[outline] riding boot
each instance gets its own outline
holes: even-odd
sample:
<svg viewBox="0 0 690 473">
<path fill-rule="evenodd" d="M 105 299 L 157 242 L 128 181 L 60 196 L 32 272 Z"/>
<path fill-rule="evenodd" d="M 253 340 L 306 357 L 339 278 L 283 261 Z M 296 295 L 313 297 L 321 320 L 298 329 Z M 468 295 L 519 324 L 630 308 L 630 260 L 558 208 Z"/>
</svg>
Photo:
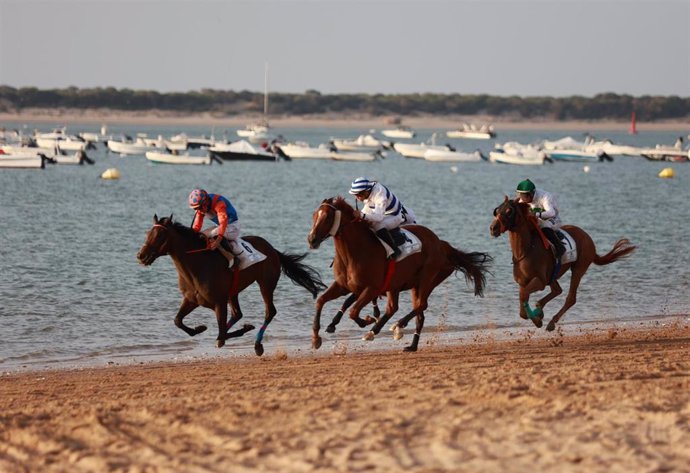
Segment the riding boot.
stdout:
<svg viewBox="0 0 690 473">
<path fill-rule="evenodd" d="M 401 252 L 394 240 L 389 230 L 385 228 L 383 228 L 377 231 L 376 230 L 376 235 L 382 240 L 389 246 L 390 246 L 393 252 L 389 258 L 395 259 L 400 256 Z"/>
<path fill-rule="evenodd" d="M 228 258 L 229 270 L 233 270 L 236 264 L 237 258 L 233 255 L 230 243 L 223 237 L 221 237 L 222 239 L 220 244 L 218 248 L 223 255 L 227 260 Z"/>
<path fill-rule="evenodd" d="M 552 244 L 553 244 L 556 251 L 556 259 L 560 259 L 565 251 L 565 247 L 561 242 L 559 237 L 554 229 L 546 227 L 541 229 Z"/>
</svg>

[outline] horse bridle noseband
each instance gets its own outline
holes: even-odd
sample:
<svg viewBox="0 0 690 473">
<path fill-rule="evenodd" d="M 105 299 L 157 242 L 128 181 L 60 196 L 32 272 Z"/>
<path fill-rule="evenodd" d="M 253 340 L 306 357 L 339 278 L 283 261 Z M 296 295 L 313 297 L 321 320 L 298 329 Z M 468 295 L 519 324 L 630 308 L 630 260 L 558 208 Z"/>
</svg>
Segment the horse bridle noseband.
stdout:
<svg viewBox="0 0 690 473">
<path fill-rule="evenodd" d="M 335 210 L 334 219 L 333 223 L 328 233 L 331 236 L 336 236 L 339 231 L 341 227 L 341 219 L 342 211 L 338 209 L 333 205 L 327 202 L 322 202 L 318 209 L 325 205 L 334 210 Z"/>
<path fill-rule="evenodd" d="M 515 222 L 515 214 L 516 210 L 509 202 L 508 205 L 514 212 L 510 222 L 507 222 L 510 224 L 506 224 L 503 219 L 504 216 L 502 212 L 497 210 L 505 204 L 503 204 L 494 210 L 494 215 L 500 226 L 500 233 L 504 233 L 505 231 L 509 230 L 514 226 Z"/>
<path fill-rule="evenodd" d="M 155 250 L 158 252 L 159 256 L 162 255 L 167 254 L 167 249 L 165 249 L 166 241 L 158 248 Z M 152 229 L 158 227 L 159 227 L 165 230 L 169 230 L 167 229 L 169 228 L 162 224 L 158 223 L 157 223 L 153 225 Z M 148 243 L 147 243 L 143 246 L 148 247 L 152 247 L 152 245 Z"/>
</svg>

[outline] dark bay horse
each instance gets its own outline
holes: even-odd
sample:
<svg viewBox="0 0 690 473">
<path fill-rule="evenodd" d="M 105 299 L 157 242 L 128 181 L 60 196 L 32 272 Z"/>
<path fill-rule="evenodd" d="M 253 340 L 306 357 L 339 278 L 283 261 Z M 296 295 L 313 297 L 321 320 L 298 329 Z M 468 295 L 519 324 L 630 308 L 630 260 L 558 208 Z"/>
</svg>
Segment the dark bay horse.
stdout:
<svg viewBox="0 0 690 473">
<path fill-rule="evenodd" d="M 396 323 L 392 329 L 396 332 L 396 338 L 401 337 L 402 330 L 412 318 L 416 316 L 416 330 L 412 342 L 404 351 L 416 351 L 424 322 L 424 313 L 430 293 L 453 272 L 461 271 L 469 282 L 473 282 L 475 295 L 481 296 L 486 282 L 485 275 L 492 258 L 487 254 L 478 252 L 466 253 L 453 247 L 445 241 L 441 240 L 428 228 L 417 225 L 406 225 L 406 229 L 414 233 L 422 241 L 422 251 L 411 255 L 396 264 L 387 288 L 383 288 L 388 266 L 385 250 L 367 224 L 358 217 L 355 210 L 341 196 L 323 200 L 313 215 L 313 224 L 308 236 L 308 244 L 315 250 L 328 236 L 333 236 L 336 253 L 333 268 L 335 280 L 317 300 L 313 327 L 312 346 L 319 349 L 322 341 L 319 335 L 321 311 L 325 303 L 352 292 L 357 298 L 349 312 L 349 317 L 362 327 L 374 322 L 371 318 L 363 319 L 359 316 L 361 309 L 384 291 L 387 296 L 387 305 L 383 316 L 378 319 L 370 332 L 364 338 L 371 341 L 398 309 L 399 292 L 406 290 L 412 290 L 412 311 Z"/>
<path fill-rule="evenodd" d="M 217 251 L 206 251 L 206 240 L 202 234 L 172 220 L 172 216 L 159 220 L 155 215 L 145 242 L 137 256 L 140 262 L 148 267 L 161 255 L 170 255 L 178 272 L 178 282 L 183 298 L 175 319 L 175 325 L 193 337 L 207 329 L 203 324 L 192 329 L 183 323 L 184 317 L 200 306 L 214 310 L 218 326 L 217 347 L 222 347 L 227 339 L 243 335 L 255 327 L 247 324 L 241 329 L 228 332 L 242 317 L 237 294 L 253 283 L 257 281 L 265 306 L 265 320 L 256 337 L 255 351 L 260 357 L 264 351 L 262 342 L 265 330 L 277 312 L 273 302 L 273 296 L 281 271 L 296 284 L 310 292 L 314 298 L 325 287 L 317 271 L 300 261 L 307 255 L 294 255 L 280 252 L 264 239 L 256 236 L 242 237 L 267 258 L 238 272 L 237 281 L 229 269 L 227 259 Z M 227 308 L 229 302 L 232 313 L 231 320 L 227 322 Z"/>
<path fill-rule="evenodd" d="M 556 263 L 552 250 L 543 244 L 542 232 L 538 230 L 538 220 L 531 212 L 528 204 L 505 198 L 504 202 L 494 210 L 494 219 L 490 226 L 490 232 L 493 237 L 497 237 L 508 230 L 513 257 L 513 276 L 519 286 L 520 316 L 525 319 L 530 318 L 537 327 L 541 327 L 544 315 L 543 309 L 548 302 L 563 292 L 557 280 L 570 269 L 571 281 L 565 304 L 549 322 L 545 330 L 551 331 L 566 311 L 576 303 L 576 293 L 582 278 L 591 264 L 607 265 L 630 255 L 637 248 L 626 239 L 616 241 L 611 251 L 602 256 L 597 255 L 595 246 L 590 236 L 579 227 L 568 225 L 561 227 L 575 240 L 577 251 L 577 260 L 571 263 L 563 264 L 555 275 Z M 536 303 L 536 308 L 533 312 L 529 307 L 529 297 L 531 293 L 543 290 L 546 286 L 550 286 L 550 292 Z"/>
</svg>

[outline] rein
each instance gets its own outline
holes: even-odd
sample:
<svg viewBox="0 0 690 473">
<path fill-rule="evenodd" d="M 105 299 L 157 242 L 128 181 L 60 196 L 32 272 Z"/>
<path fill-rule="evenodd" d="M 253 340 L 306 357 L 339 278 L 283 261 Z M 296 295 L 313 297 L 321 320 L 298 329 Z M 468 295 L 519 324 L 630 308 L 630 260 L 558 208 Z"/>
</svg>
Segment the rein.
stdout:
<svg viewBox="0 0 690 473">
<path fill-rule="evenodd" d="M 190 250 L 186 251 L 187 254 L 192 253 L 196 253 L 211 250 L 208 248 L 200 248 L 202 249 L 198 249 Z M 169 228 L 164 225 L 158 223 L 153 225 L 153 228 L 159 227 L 167 230 Z M 158 250 L 160 251 L 162 248 Z"/>
</svg>

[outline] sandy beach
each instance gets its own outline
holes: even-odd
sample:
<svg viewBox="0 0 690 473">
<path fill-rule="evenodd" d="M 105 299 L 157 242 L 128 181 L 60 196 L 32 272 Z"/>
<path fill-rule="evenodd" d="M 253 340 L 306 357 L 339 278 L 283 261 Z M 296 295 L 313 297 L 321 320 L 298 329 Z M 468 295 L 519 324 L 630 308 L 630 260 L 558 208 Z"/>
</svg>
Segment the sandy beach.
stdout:
<svg viewBox="0 0 690 473">
<path fill-rule="evenodd" d="M 220 116 L 207 113 L 199 114 L 182 114 L 160 111 L 131 112 L 112 110 L 29 109 L 25 109 L 19 113 L 0 113 L 0 127 L 5 123 L 20 123 L 30 125 L 36 123 L 50 123 L 59 126 L 91 125 L 99 127 L 105 125 L 177 126 L 181 128 L 188 126 L 201 126 L 221 128 L 241 128 L 260 119 L 260 115 Z M 592 131 L 600 130 L 613 131 L 627 131 L 630 126 L 630 121 L 599 120 L 595 121 L 511 120 L 502 117 L 482 116 L 447 116 L 430 115 L 422 116 L 401 117 L 402 123 L 413 128 L 426 129 L 456 129 L 464 122 L 477 124 L 492 123 L 498 132 L 502 130 L 553 130 Z M 364 114 L 360 115 L 324 114 L 308 116 L 269 116 L 273 128 L 336 128 L 383 129 L 396 127 L 385 122 L 388 117 L 378 117 Z M 638 131 L 683 131 L 690 132 L 690 120 L 677 120 L 679 121 L 637 122 Z"/>
<path fill-rule="evenodd" d="M 690 459 L 690 326 L 686 315 L 671 323 L 637 329 L 567 330 L 574 334 L 534 338 L 529 335 L 498 342 L 489 338 L 458 346 L 425 346 L 419 353 L 324 353 L 294 357 L 283 353 L 262 359 L 255 358 L 8 374 L 0 377 L 0 471 L 7 472 L 228 472 L 308 472 L 580 471 L 586 472 L 689 471 Z"/>
</svg>

